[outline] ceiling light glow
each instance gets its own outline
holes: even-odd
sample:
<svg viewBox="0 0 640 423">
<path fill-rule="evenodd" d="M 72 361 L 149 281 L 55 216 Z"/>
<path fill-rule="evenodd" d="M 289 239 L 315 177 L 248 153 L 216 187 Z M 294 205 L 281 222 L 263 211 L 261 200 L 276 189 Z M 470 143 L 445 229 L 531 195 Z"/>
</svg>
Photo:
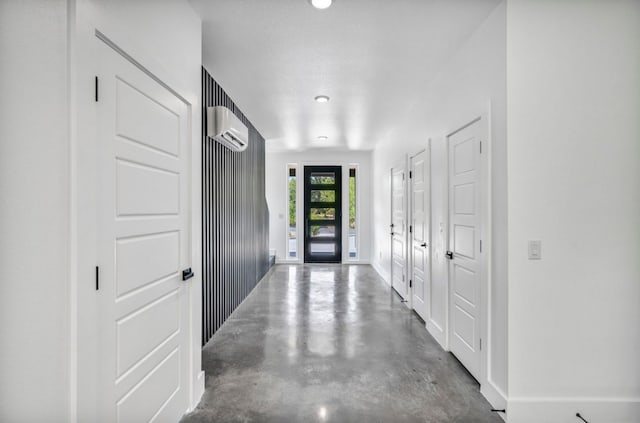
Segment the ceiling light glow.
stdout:
<svg viewBox="0 0 640 423">
<path fill-rule="evenodd" d="M 314 98 L 316 102 L 320 103 L 324 103 L 328 102 L 330 98 L 328 96 L 324 95 L 319 95 Z"/>
<path fill-rule="evenodd" d="M 311 0 L 311 3 L 315 8 L 320 9 L 325 9 L 331 6 L 332 2 L 332 0 Z"/>
<path fill-rule="evenodd" d="M 327 136 L 321 135 L 323 136 L 318 136 L 317 139 L 321 141 L 323 141 L 328 140 L 328 136 Z"/>
</svg>

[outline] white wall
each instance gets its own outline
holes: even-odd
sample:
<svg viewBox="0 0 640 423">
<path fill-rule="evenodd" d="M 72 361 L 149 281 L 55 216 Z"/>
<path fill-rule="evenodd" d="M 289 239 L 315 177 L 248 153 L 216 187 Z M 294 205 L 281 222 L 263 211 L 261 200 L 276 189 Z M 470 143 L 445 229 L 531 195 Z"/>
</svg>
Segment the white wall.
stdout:
<svg viewBox="0 0 640 423">
<path fill-rule="evenodd" d="M 0 280 L 0 421 L 67 421 L 69 417 L 69 125 L 67 79 L 67 9 L 65 0 L 45 1 L 0 1 Z"/>
<path fill-rule="evenodd" d="M 489 383 L 482 389 L 497 407 L 506 403 L 507 379 L 506 300 L 507 296 L 506 189 L 506 25 L 505 21 L 506 7 L 502 2 L 449 62 L 444 64 L 439 76 L 422 87 L 416 87 L 419 98 L 413 100 L 413 106 L 404 123 L 400 121 L 394 137 L 378 144 L 373 155 L 373 183 L 376 188 L 373 195 L 374 212 L 373 221 L 374 242 L 373 247 L 374 266 L 387 279 L 390 272 L 390 249 L 388 230 L 390 219 L 390 168 L 403 161 L 406 153 L 413 154 L 427 146 L 427 140 L 431 138 L 432 210 L 432 313 L 428 323 L 429 330 L 440 343 L 446 347 L 447 301 L 448 297 L 446 252 L 447 174 L 446 135 L 482 114 L 490 113 L 491 138 L 492 188 L 491 217 L 494 223 L 492 233 L 492 275 L 490 295 L 491 305 L 489 346 L 490 344 Z M 440 232 L 441 223 L 445 231 Z M 410 132 L 401 128 L 410 128 Z"/>
<path fill-rule="evenodd" d="M 336 165 L 343 166 L 343 217 L 348 211 L 348 193 L 344 188 L 348 183 L 348 173 L 349 165 L 358 164 L 358 168 L 356 176 L 357 213 L 356 220 L 357 230 L 359 234 L 358 255 L 357 260 L 350 260 L 346 257 L 347 253 L 345 247 L 347 242 L 348 220 L 343 219 L 343 253 L 344 261 L 370 262 L 371 228 L 371 152 L 365 151 L 342 151 L 338 152 L 324 151 L 307 151 L 287 153 L 266 152 L 266 197 L 270 214 L 269 240 L 270 249 L 276 249 L 276 261 L 287 261 L 287 231 L 288 201 L 287 182 L 288 178 L 287 165 L 297 163 L 298 189 L 298 213 L 297 222 L 303 222 L 303 205 L 302 198 L 304 165 Z M 298 262 L 304 261 L 303 252 L 302 225 L 298 224 Z"/>
<path fill-rule="evenodd" d="M 0 69 L 1 107 L 0 194 L 2 198 L 1 217 L 0 258 L 0 421 L 95 421 L 95 307 L 93 286 L 95 259 L 95 129 L 93 107 L 93 77 L 98 74 L 94 32 L 97 28 L 186 99 L 192 106 L 194 210 L 199 210 L 201 22 L 186 0 L 137 1 L 113 0 L 8 0 L 0 2 Z M 200 281 L 195 279 L 191 287 L 193 352 L 190 386 L 192 402 L 197 401 L 204 385 L 200 367 Z M 194 268 L 200 268 L 199 236 L 195 234 L 192 254 Z M 199 234 L 199 216 L 197 212 L 193 220 L 194 233 Z"/>
<path fill-rule="evenodd" d="M 636 422 L 640 420 L 640 174 L 640 2 L 627 0 L 604 1 L 560 1 L 508 0 L 508 43 L 509 317 L 509 422 L 574 422 L 578 410 L 591 422 Z M 527 240 L 542 240 L 542 261 L 527 261 Z"/>
</svg>

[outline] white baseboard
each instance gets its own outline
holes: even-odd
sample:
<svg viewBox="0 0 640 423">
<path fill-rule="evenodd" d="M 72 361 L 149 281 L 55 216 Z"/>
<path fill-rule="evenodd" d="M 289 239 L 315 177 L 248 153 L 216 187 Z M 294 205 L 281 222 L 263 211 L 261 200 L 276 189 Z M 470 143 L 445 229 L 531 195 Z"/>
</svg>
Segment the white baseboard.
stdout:
<svg viewBox="0 0 640 423">
<path fill-rule="evenodd" d="M 283 259 L 276 257 L 275 264 L 302 264 L 302 263 L 300 259 Z"/>
<path fill-rule="evenodd" d="M 351 264 L 360 265 L 369 265 L 372 263 L 368 260 L 346 260 L 348 261 L 343 261 L 342 264 L 346 264 L 347 265 Z"/>
<path fill-rule="evenodd" d="M 432 337 L 436 340 L 445 351 L 449 351 L 447 343 L 445 331 L 441 327 L 431 320 L 426 322 L 426 326 L 427 330 Z"/>
<path fill-rule="evenodd" d="M 370 264 L 374 269 L 385 282 L 387 285 L 391 286 L 390 280 L 390 276 L 377 264 L 378 263 L 374 261 Z"/>
<path fill-rule="evenodd" d="M 275 262 L 275 264 L 304 264 L 302 260 L 300 259 L 284 259 L 276 257 Z M 346 265 L 350 264 L 359 265 L 368 265 L 373 264 L 368 260 L 354 260 L 350 261 L 343 261 L 342 264 L 346 264 Z"/>
<path fill-rule="evenodd" d="M 497 386 L 490 380 L 487 380 L 481 387 L 481 393 L 488 401 L 494 409 L 506 409 L 508 401 L 506 394 Z M 496 413 L 505 420 L 506 420 L 506 413 Z"/>
<path fill-rule="evenodd" d="M 197 376 L 195 383 L 192 401 L 192 403 L 189 411 L 192 411 L 197 406 L 201 399 L 205 391 L 205 372 L 201 371 Z"/>
<path fill-rule="evenodd" d="M 298 258 L 292 259 L 283 258 L 279 257 L 276 256 L 276 264 L 304 264 L 302 260 Z M 342 262 L 342 264 L 373 264 L 368 260 L 347 260 Z"/>
<path fill-rule="evenodd" d="M 640 398 L 534 398 L 525 397 L 521 398 L 512 398 L 508 400 L 507 411 L 507 422 L 512 423 L 576 423 L 582 422 L 575 416 L 578 411 L 585 420 L 591 423 L 636 423 L 640 421 Z"/>
</svg>

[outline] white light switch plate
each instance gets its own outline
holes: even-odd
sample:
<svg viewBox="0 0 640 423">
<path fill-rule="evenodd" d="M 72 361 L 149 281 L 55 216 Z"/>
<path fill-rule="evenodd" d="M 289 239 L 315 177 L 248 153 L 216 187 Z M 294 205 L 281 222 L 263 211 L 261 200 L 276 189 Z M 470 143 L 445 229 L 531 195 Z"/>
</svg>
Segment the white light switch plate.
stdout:
<svg viewBox="0 0 640 423">
<path fill-rule="evenodd" d="M 528 259 L 531 260 L 540 260 L 541 258 L 541 241 L 537 240 L 530 240 L 528 243 Z"/>
</svg>

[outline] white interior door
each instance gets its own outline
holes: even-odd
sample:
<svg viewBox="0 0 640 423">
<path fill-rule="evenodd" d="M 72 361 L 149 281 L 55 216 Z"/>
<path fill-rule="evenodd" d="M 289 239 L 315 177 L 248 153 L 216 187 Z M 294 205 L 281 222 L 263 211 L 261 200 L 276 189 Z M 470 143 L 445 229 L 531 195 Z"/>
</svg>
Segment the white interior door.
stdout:
<svg viewBox="0 0 640 423">
<path fill-rule="evenodd" d="M 481 346 L 480 334 L 482 266 L 481 249 L 482 241 L 481 234 L 482 210 L 481 195 L 483 188 L 481 184 L 480 136 L 481 122 L 478 120 L 448 137 L 449 165 L 449 250 L 447 254 L 450 260 L 449 271 L 450 299 L 450 350 L 462 363 L 476 379 L 480 380 Z"/>
<path fill-rule="evenodd" d="M 406 274 L 407 268 L 406 241 L 406 236 L 407 226 L 406 221 L 405 168 L 404 167 L 396 167 L 391 169 L 391 213 L 392 217 L 391 228 L 391 260 L 392 286 L 404 300 L 408 300 L 408 279 Z"/>
<path fill-rule="evenodd" d="M 411 271 L 410 282 L 413 308 L 423 320 L 427 321 L 427 299 L 431 265 L 430 252 L 430 186 L 429 155 L 426 150 L 410 158 L 410 176 L 411 229 L 410 233 Z"/>
<path fill-rule="evenodd" d="M 98 262 L 99 268 L 98 313 L 99 325 L 98 414 L 104 422 L 177 422 L 188 408 L 188 293 L 180 271 L 189 266 L 191 241 L 189 228 L 190 204 L 189 182 L 190 157 L 188 108 L 178 97 L 102 42 L 97 42 L 100 56 L 99 99 L 97 103 L 98 139 Z"/>
</svg>

